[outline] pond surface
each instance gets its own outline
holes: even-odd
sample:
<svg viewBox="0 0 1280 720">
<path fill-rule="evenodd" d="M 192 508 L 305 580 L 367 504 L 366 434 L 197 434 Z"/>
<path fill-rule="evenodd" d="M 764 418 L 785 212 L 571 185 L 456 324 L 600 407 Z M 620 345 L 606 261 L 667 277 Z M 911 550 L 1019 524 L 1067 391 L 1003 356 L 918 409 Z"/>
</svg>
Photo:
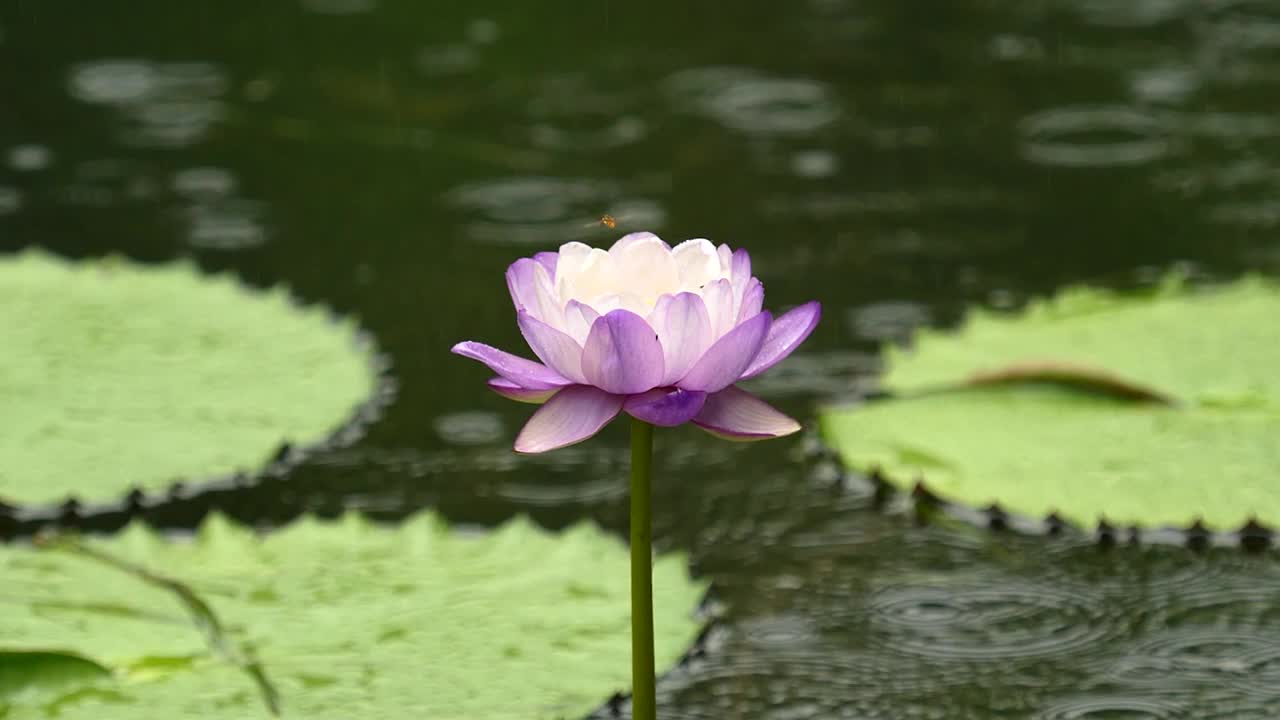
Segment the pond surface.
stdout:
<svg viewBox="0 0 1280 720">
<path fill-rule="evenodd" d="M 650 229 L 672 241 L 699 235 L 750 248 L 774 309 L 821 298 L 826 318 L 802 352 L 751 387 L 812 425 L 815 404 L 873 387 L 878 343 L 905 338 L 914 326 L 953 324 L 970 302 L 1009 308 L 1068 283 L 1135 286 L 1176 265 L 1205 280 L 1232 278 L 1247 270 L 1280 273 L 1280 2 L 1268 0 L 820 0 L 740 3 L 496 2 L 479 5 L 408 0 L 314 0 L 102 3 L 79 0 L 6 0 L 0 13 L 0 250 L 40 244 L 76 257 L 119 252 L 150 261 L 191 255 L 209 270 L 231 269 L 255 284 L 285 283 L 301 296 L 357 316 L 391 358 L 399 396 L 359 443 L 315 456 L 288 477 L 216 502 L 243 519 L 270 524 L 306 511 L 358 508 L 389 520 L 430 505 L 457 522 L 493 524 L 523 512 L 554 528 L 587 516 L 622 534 L 626 530 L 624 424 L 588 443 L 538 458 L 516 457 L 508 447 L 529 409 L 487 393 L 481 367 L 447 353 L 462 338 L 521 348 L 501 272 L 513 258 L 575 239 L 606 245 L 622 231 Z M 660 432 L 655 535 L 661 546 L 690 552 L 695 573 L 712 580 L 724 619 L 709 636 L 707 653 L 661 683 L 663 717 L 716 719 L 1177 718 L 1245 720 L 1280 716 L 1280 566 L 1274 553 L 1096 545 L 1088 539 L 1018 537 L 947 522 L 918 526 L 907 513 L 877 509 L 863 481 L 842 476 L 815 452 L 813 434 L 756 446 L 729 445 L 689 428 Z M 209 503 L 179 501 L 147 513 L 158 525 L 189 525 Z M 614 232 L 593 222 L 606 211 L 620 220 Z"/>
</svg>

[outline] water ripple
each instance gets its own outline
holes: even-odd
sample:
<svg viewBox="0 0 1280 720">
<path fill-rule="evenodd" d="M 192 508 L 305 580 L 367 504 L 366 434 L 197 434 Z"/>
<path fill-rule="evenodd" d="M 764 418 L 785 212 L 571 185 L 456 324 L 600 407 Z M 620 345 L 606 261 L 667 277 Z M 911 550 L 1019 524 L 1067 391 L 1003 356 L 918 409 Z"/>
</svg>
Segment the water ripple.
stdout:
<svg viewBox="0 0 1280 720">
<path fill-rule="evenodd" d="M 1072 0 L 1071 4 L 1075 10 L 1083 19 L 1092 24 L 1105 27 L 1120 28 L 1137 28 L 1150 27 L 1183 19 L 1195 7 L 1195 0 Z"/>
<path fill-rule="evenodd" d="M 377 0 L 299 0 L 303 9 L 319 14 L 339 16 L 352 15 L 369 12 L 377 8 L 378 4 Z"/>
<path fill-rule="evenodd" d="M 154 63 L 145 61 L 108 59 L 82 63 L 72 67 L 68 81 L 68 90 L 72 97 L 84 102 L 115 107 L 128 120 L 120 135 L 124 143 L 146 147 L 182 147 L 201 141 L 212 126 L 222 118 L 225 110 L 221 98 L 227 90 L 228 82 L 222 70 L 212 63 Z"/>
<path fill-rule="evenodd" d="M 580 74 L 551 77 L 542 83 L 538 93 L 527 105 L 527 115 L 533 122 L 530 131 L 534 144 L 544 148 L 560 151 L 592 152 L 635 144 L 649 135 L 649 126 L 642 116 L 644 108 L 633 91 L 595 82 Z"/>
<path fill-rule="evenodd" d="M 1171 105 L 1185 103 L 1201 86 L 1201 76 L 1194 67 L 1180 65 L 1168 65 L 1158 67 L 1148 68 L 1134 72 L 1130 82 L 1133 94 L 1137 100 L 1142 102 L 1167 104 Z"/>
<path fill-rule="evenodd" d="M 811 79 L 770 77 L 745 68 L 727 67 L 706 67 L 681 71 L 667 78 L 662 84 L 677 106 L 709 118 L 730 129 L 761 135 L 812 133 L 829 125 L 839 117 L 839 110 L 825 86 Z"/>
<path fill-rule="evenodd" d="M 654 202 L 643 198 L 623 197 L 615 183 L 583 178 L 515 177 L 467 184 L 448 193 L 446 197 L 449 203 L 475 217 L 466 227 L 470 237 L 481 242 L 555 247 L 569 240 L 582 237 L 600 226 L 594 221 L 607 211 L 630 226 L 651 229 L 659 229 L 665 219 L 665 211 Z"/>
<path fill-rule="evenodd" d="M 1096 598 L 1056 587 L 999 582 L 988 588 L 967 587 L 953 588 L 921 586 L 895 587 L 879 592 L 868 601 L 871 620 L 880 631 L 880 642 L 887 650 L 941 660 L 993 661 L 1001 659 L 1060 656 L 1089 651 L 1115 631 L 1110 618 Z"/>
<path fill-rule="evenodd" d="M 175 193 L 193 200 L 209 200 L 229 197 L 236 189 L 236 179 L 230 171 L 216 167 L 195 167 L 179 171 L 172 177 L 172 187 Z"/>
<path fill-rule="evenodd" d="M 506 432 L 501 416 L 495 413 L 482 411 L 464 411 L 440 416 L 435 419 L 434 425 L 437 435 L 450 444 L 463 446 L 492 444 L 503 438 Z"/>
<path fill-rule="evenodd" d="M 1108 674 L 1110 679 L 1130 685 L 1163 689 L 1169 688 L 1174 678 L 1179 685 L 1191 683 L 1228 686 L 1240 692 L 1280 700 L 1280 638 L 1264 633 L 1231 632 L 1215 628 L 1185 628 L 1166 631 L 1134 644 L 1127 655 L 1113 665 Z"/>
<path fill-rule="evenodd" d="M 910 301 L 883 301 L 851 309 L 848 315 L 852 331 L 858 336 L 872 341 L 900 343 L 909 339 L 917 328 L 931 323 L 931 314 L 928 308 L 922 304 Z"/>
<path fill-rule="evenodd" d="M 73 179 L 60 189 L 59 196 L 61 201 L 74 206 L 100 208 L 149 199 L 154 196 L 157 190 L 156 184 L 150 176 L 140 171 L 136 164 L 119 158 L 106 157 L 81 162 L 75 167 Z"/>
<path fill-rule="evenodd" d="M 1035 716 L 1039 720 L 1097 720 L 1120 717 L 1130 720 L 1181 720 L 1188 717 L 1184 712 L 1184 707 L 1178 703 L 1156 698 L 1145 698 L 1123 695 L 1093 695 L 1061 700 Z"/>
<path fill-rule="evenodd" d="M 1153 114 L 1123 106 L 1074 106 L 1046 110 L 1024 118 L 1020 125 L 1023 138 L 1022 152 L 1025 159 L 1038 164 L 1063 167 L 1086 168 L 1118 167 L 1144 165 L 1164 157 L 1173 148 L 1164 123 Z"/>
<path fill-rule="evenodd" d="M 186 213 L 188 224 L 187 241 L 191 246 L 212 250 L 231 251 L 260 246 L 267 241 L 267 231 L 260 218 L 265 214 L 264 206 L 256 202 L 235 198 L 219 200 L 198 202 L 187 208 Z"/>
<path fill-rule="evenodd" d="M 820 396 L 827 397 L 846 394 L 874 383 L 876 374 L 882 365 L 879 356 L 872 352 L 834 351 L 819 353 L 798 353 L 789 357 L 765 375 L 751 380 L 747 386 L 752 392 L 771 397 L 800 396 Z"/>
</svg>

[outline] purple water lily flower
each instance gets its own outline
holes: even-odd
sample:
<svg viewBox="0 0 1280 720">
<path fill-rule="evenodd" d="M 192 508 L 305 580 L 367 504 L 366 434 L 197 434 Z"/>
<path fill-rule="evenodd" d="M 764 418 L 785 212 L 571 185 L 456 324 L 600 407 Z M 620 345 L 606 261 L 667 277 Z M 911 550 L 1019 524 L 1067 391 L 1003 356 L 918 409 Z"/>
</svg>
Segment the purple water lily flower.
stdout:
<svg viewBox="0 0 1280 720">
<path fill-rule="evenodd" d="M 521 332 L 541 364 L 477 342 L 461 342 L 452 352 L 482 362 L 498 375 L 487 383 L 497 393 L 521 402 L 543 403 L 515 439 L 517 453 L 542 453 L 586 440 L 622 412 L 657 426 L 673 426 L 690 422 L 716 435 L 733 440 L 756 440 L 785 436 L 800 429 L 799 423 L 733 383 L 761 374 L 791 354 L 811 333 L 820 318 L 820 304 L 812 301 L 775 318 L 763 308 L 764 286 L 752 274 L 749 253 L 699 239 L 688 240 L 673 248 L 652 233 L 626 234 L 607 251 L 576 242 L 514 262 L 505 273 Z"/>
</svg>

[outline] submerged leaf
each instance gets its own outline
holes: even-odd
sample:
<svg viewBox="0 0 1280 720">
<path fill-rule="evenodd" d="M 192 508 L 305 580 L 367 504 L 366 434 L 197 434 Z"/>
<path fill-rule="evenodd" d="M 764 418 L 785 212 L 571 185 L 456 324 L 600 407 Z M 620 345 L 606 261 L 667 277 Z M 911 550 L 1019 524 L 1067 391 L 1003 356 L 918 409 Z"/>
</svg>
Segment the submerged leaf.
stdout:
<svg viewBox="0 0 1280 720">
<path fill-rule="evenodd" d="M 1250 520 L 1280 526 L 1280 336 L 1280 288 L 1260 280 L 1247 279 L 1216 290 L 1194 291 L 1172 283 L 1145 297 L 1078 288 L 1016 314 L 975 312 L 958 334 L 924 333 L 913 353 L 890 349 L 886 384 L 897 397 L 856 407 L 824 409 L 823 432 L 849 465 L 864 470 L 878 469 L 890 480 L 904 487 L 920 479 L 940 498 L 978 507 L 996 504 L 1007 511 L 1041 518 L 1052 513 L 1081 525 L 1189 526 L 1199 520 L 1212 529 L 1236 529 Z"/>
<path fill-rule="evenodd" d="M 111 539 L 84 540 L 85 544 L 128 563 L 178 579 L 207 603 L 228 641 L 252 651 L 279 691 L 283 716 L 320 720 L 358 717 L 503 718 L 578 718 L 630 684 L 628 554 L 624 545 L 588 523 L 554 534 L 520 518 L 486 534 L 463 534 L 422 513 L 396 529 L 378 526 L 352 514 L 335 523 L 305 519 L 263 537 L 214 515 L 190 541 L 167 540 L 136 524 Z M 59 647 L 94 658 L 115 672 L 111 692 L 75 693 L 60 700 L 55 716 L 66 719 L 201 717 L 206 719 L 268 717 L 258 690 L 237 663 L 212 650 L 190 616 L 191 608 L 165 589 L 79 553 L 11 546 L 0 549 L 0 577 L 4 577 L 5 622 L 0 624 L 0 647 L 17 650 Z M 679 657 L 698 631 L 691 614 L 704 589 L 690 580 L 682 556 L 659 557 L 654 566 L 658 657 L 665 667 Z M 0 696 L 9 720 L 51 717 L 46 703 Z"/>
<path fill-rule="evenodd" d="M 321 309 L 300 309 L 281 291 L 252 291 L 229 277 L 204 275 L 188 263 L 152 266 L 117 260 L 70 262 L 39 251 L 0 258 L 0 424 L 6 430 L 0 437 L 0 503 L 44 503 L 75 496 L 87 501 L 122 495 L 133 488 L 160 489 L 179 479 L 196 480 L 262 467 L 284 441 L 307 446 L 329 437 L 371 395 L 377 380 L 369 357 L 357 347 L 353 326 L 333 322 Z"/>
</svg>

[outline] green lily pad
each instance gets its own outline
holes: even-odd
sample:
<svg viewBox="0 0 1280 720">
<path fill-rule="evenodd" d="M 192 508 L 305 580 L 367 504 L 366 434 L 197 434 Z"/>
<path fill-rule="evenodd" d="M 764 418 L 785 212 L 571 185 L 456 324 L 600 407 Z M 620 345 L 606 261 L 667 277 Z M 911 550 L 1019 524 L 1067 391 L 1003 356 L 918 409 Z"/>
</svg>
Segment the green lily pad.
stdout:
<svg viewBox="0 0 1280 720">
<path fill-rule="evenodd" d="M 263 537 L 214 515 L 188 541 L 164 539 L 136 523 L 112 539 L 85 540 L 87 548 L 181 579 L 217 616 L 224 643 L 250 651 L 279 695 L 284 717 L 345 720 L 354 717 L 416 717 L 449 720 L 581 717 L 630 683 L 628 550 L 620 541 L 587 523 L 553 534 L 521 518 L 486 533 L 463 533 L 424 513 L 394 528 L 375 525 L 353 514 L 331 523 L 308 518 Z M 99 677 L 86 677 L 83 688 L 59 671 L 48 680 L 57 693 L 30 697 L 0 682 L 0 707 L 9 706 L 4 720 L 198 717 L 210 720 L 269 717 L 260 688 L 228 654 L 211 649 L 207 629 L 192 624 L 189 604 L 151 583 L 79 552 L 0 547 L 0 577 L 4 577 L 5 622 L 0 624 L 0 647 L 9 652 L 55 648 L 110 668 L 114 681 L 104 688 Z M 699 628 L 691 615 L 705 589 L 689 579 L 684 557 L 666 554 L 654 563 L 657 658 L 669 666 L 689 647 Z"/>
<path fill-rule="evenodd" d="M 1194 290 L 1174 278 L 1145 294 L 1128 294 L 1088 287 L 1068 288 L 1054 298 L 1032 303 L 1020 314 L 972 309 L 959 332 L 924 330 L 917 335 L 910 351 L 891 346 L 884 351 L 887 370 L 883 385 L 892 392 L 905 394 L 951 384 L 973 374 L 993 371 L 1013 365 L 1046 361 L 1092 366 L 1157 389 L 1176 398 L 1203 405 L 1280 409 L 1280 292 L 1273 283 L 1252 277 L 1219 288 Z"/>
<path fill-rule="evenodd" d="M 1016 315 L 976 311 L 957 333 L 923 332 L 913 352 L 888 349 L 886 384 L 896 397 L 858 406 L 823 409 L 822 432 L 849 466 L 864 470 L 876 469 L 903 488 L 921 479 L 941 499 L 976 507 L 998 505 L 1006 511 L 1037 517 L 1053 514 L 1084 527 L 1106 522 L 1135 527 L 1187 527 L 1198 521 L 1212 529 L 1236 529 L 1253 520 L 1280 527 L 1280 288 L 1263 280 L 1248 279 L 1213 290 L 1193 290 L 1171 281 L 1152 293 L 1130 295 L 1076 288 Z"/>
<path fill-rule="evenodd" d="M 72 496 L 91 501 L 120 496 L 133 488 L 156 491 L 179 479 L 196 480 L 262 467 L 284 441 L 304 447 L 325 439 L 346 422 L 376 389 L 377 379 L 369 353 L 359 348 L 353 323 L 333 321 L 321 308 L 299 308 L 282 289 L 253 291 L 230 277 L 201 274 L 191 263 L 143 265 L 117 259 L 71 262 L 37 250 L 0 258 L 0 425 L 6 429 L 0 437 L 0 501 L 15 504 L 55 502 Z"/>
</svg>

